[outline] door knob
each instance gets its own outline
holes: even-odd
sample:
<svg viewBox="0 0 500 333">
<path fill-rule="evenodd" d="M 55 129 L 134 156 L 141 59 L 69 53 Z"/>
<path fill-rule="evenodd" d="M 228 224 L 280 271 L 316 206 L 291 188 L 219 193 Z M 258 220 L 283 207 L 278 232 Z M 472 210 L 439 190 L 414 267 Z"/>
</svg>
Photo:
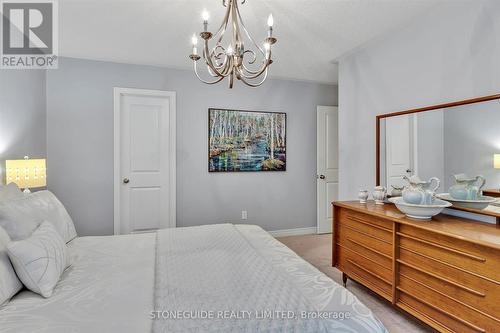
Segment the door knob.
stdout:
<svg viewBox="0 0 500 333">
<path fill-rule="evenodd" d="M 326 179 L 325 175 L 320 175 L 319 178 L 323 180 Z"/>
<path fill-rule="evenodd" d="M 127 184 L 131 181 L 127 178 L 124 178 L 123 181 L 124 184 Z"/>
<path fill-rule="evenodd" d="M 407 173 L 411 173 L 413 171 L 411 169 L 407 169 L 406 171 Z"/>
</svg>

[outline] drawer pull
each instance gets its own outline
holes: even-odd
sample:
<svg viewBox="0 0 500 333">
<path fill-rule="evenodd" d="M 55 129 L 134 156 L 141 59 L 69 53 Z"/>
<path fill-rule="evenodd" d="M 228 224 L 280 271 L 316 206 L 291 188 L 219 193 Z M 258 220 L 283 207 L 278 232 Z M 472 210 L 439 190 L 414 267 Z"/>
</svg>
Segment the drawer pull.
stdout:
<svg viewBox="0 0 500 333">
<path fill-rule="evenodd" d="M 380 255 L 392 261 L 392 257 L 381 252 L 375 250 L 363 244 L 348 237 L 346 237 L 347 240 L 357 245 L 373 252 L 375 252 Z"/>
<path fill-rule="evenodd" d="M 347 225 L 343 225 L 340 227 L 348 229 L 363 235 L 379 241 L 387 244 L 392 245 L 392 242 L 390 242 L 381 238 L 371 235 L 363 231 L 361 231 L 357 229 Z"/>
<path fill-rule="evenodd" d="M 401 276 L 406 278 L 407 279 L 412 281 L 412 282 L 432 291 L 455 302 L 460 304 L 465 307 L 491 319 L 500 323 L 500 319 L 483 312 L 482 311 L 467 304 L 459 300 L 440 291 L 427 285 L 423 284 L 423 283 L 404 274 L 400 274 Z"/>
<path fill-rule="evenodd" d="M 388 228 L 383 227 L 376 224 L 371 223 L 361 219 L 351 216 L 347 216 L 347 219 L 357 222 L 374 227 L 375 228 L 379 228 L 377 229 L 383 230 L 387 232 L 392 233 L 392 230 Z"/>
<path fill-rule="evenodd" d="M 441 312 L 442 313 L 467 326 L 472 329 L 482 333 L 486 333 L 486 331 L 482 328 L 478 327 L 471 323 L 456 316 L 456 315 L 452 314 L 447 311 L 440 308 L 414 295 L 402 288 L 398 287 L 397 289 L 402 292 L 422 303 L 423 303 L 437 311 Z"/>
<path fill-rule="evenodd" d="M 487 296 L 483 293 L 467 287 L 448 279 L 418 267 L 399 259 L 397 259 L 397 262 L 420 272 L 430 276 L 447 283 L 478 296 L 484 297 Z"/>
<path fill-rule="evenodd" d="M 356 263 L 349 259 L 347 259 L 348 262 L 353 265 L 367 273 L 390 285 L 393 283 L 384 278 L 377 274 L 370 271 Z"/>
<path fill-rule="evenodd" d="M 460 271 L 474 276 L 488 281 L 493 283 L 496 284 L 500 285 L 500 282 L 477 273 L 467 270 L 455 265 L 446 262 L 436 258 L 418 252 L 403 246 L 399 246 L 401 247 L 399 248 L 404 250 L 433 261 L 437 262 Z"/>
<path fill-rule="evenodd" d="M 486 262 L 486 259 L 481 257 L 476 256 L 472 254 L 462 251 L 458 250 L 432 242 L 416 237 L 405 234 L 406 233 L 396 232 L 399 236 L 408 238 L 425 244 L 440 248 L 441 249 L 461 255 L 472 259 L 478 261 L 482 262 Z"/>
</svg>

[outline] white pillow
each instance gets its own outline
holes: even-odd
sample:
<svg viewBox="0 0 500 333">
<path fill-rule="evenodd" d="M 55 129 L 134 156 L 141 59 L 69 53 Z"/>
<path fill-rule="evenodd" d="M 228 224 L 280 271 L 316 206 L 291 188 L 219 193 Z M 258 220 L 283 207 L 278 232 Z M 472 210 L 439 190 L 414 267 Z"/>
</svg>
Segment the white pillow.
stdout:
<svg viewBox="0 0 500 333">
<path fill-rule="evenodd" d="M 22 288 L 22 284 L 19 280 L 15 272 L 7 253 L 6 249 L 7 245 L 11 240 L 7 233 L 0 227 L 0 306 L 5 303 L 13 296 Z"/>
<path fill-rule="evenodd" d="M 66 243 L 73 239 L 77 236 L 75 228 L 72 220 L 65 208 L 59 200 L 49 191 L 45 190 L 26 195 L 20 198 L 0 202 L 0 224 L 14 241 L 21 240 L 29 237 L 42 221 L 50 221 L 54 226 Z"/>
<path fill-rule="evenodd" d="M 23 197 L 23 193 L 15 183 L 10 183 L 7 185 L 0 185 L 0 201 L 2 201 L 19 198 Z"/>
<path fill-rule="evenodd" d="M 28 289 L 46 298 L 50 297 L 62 274 L 69 265 L 69 257 L 67 247 L 57 231 L 50 222 L 44 221 L 37 230 L 33 232 L 32 236 L 24 240 L 10 242 L 7 246 L 7 252 L 15 270 L 19 278 Z"/>
</svg>

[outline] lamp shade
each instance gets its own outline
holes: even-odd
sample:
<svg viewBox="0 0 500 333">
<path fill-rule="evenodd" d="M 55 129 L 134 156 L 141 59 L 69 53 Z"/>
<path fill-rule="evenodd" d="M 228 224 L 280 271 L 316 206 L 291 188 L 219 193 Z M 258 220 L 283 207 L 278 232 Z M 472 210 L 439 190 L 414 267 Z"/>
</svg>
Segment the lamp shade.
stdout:
<svg viewBox="0 0 500 333">
<path fill-rule="evenodd" d="M 494 168 L 496 169 L 500 169 L 500 154 L 494 154 Z"/>
<path fill-rule="evenodd" d="M 19 188 L 23 188 L 25 189 L 42 187 L 46 186 L 46 159 L 24 159 L 22 160 L 6 160 L 6 184 L 12 183 L 16 183 Z"/>
</svg>

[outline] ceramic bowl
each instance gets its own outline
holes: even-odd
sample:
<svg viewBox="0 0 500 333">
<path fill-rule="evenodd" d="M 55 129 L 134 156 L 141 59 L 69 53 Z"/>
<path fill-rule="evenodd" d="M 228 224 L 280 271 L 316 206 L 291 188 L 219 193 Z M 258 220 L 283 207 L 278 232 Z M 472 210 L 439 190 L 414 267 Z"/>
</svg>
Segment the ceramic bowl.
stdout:
<svg viewBox="0 0 500 333">
<path fill-rule="evenodd" d="M 414 219 L 423 220 L 430 220 L 433 216 L 437 215 L 442 212 L 446 208 L 452 206 L 452 204 L 444 200 L 436 199 L 433 204 L 429 205 L 425 205 L 409 204 L 405 202 L 402 197 L 396 197 L 388 200 L 395 204 L 398 209 L 407 216 Z"/>
<path fill-rule="evenodd" d="M 443 193 L 441 194 L 437 194 L 436 196 L 441 199 L 449 202 L 456 206 L 481 210 L 484 209 L 491 204 L 495 202 L 497 198 L 486 196 L 482 196 L 475 200 L 465 200 L 452 198 L 449 193 Z"/>
</svg>

